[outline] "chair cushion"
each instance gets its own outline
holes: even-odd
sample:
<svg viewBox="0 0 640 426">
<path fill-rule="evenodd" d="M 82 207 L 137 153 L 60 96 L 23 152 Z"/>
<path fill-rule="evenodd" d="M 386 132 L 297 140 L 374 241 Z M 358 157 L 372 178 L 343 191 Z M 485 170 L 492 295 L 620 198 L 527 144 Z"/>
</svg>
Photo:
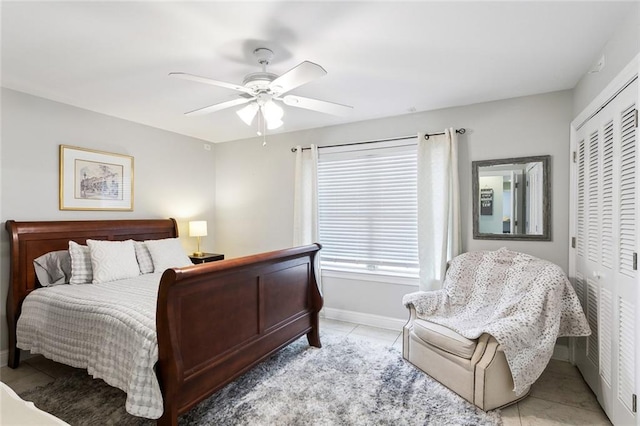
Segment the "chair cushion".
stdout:
<svg viewBox="0 0 640 426">
<path fill-rule="evenodd" d="M 450 329 L 441 325 L 420 319 L 415 319 L 413 328 L 415 335 L 424 341 L 440 349 L 465 359 L 471 359 L 477 344 L 477 340 L 470 340 Z"/>
</svg>

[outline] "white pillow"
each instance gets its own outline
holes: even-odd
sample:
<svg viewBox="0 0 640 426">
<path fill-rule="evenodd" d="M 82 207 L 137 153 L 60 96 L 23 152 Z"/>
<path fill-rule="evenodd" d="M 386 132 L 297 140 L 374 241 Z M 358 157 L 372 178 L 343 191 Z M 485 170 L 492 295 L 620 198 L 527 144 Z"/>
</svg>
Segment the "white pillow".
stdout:
<svg viewBox="0 0 640 426">
<path fill-rule="evenodd" d="M 168 268 L 189 266 L 194 265 L 185 253 L 179 238 L 167 238 L 169 239 L 151 240 L 146 240 L 145 242 L 146 246 L 150 253 L 152 258 L 155 272 L 162 272 Z"/>
<path fill-rule="evenodd" d="M 69 252 L 71 259 L 71 277 L 69 281 L 70 284 L 87 284 L 92 282 L 93 274 L 89 247 L 81 245 L 73 241 L 69 241 Z"/>
<path fill-rule="evenodd" d="M 154 272 L 154 267 L 152 258 L 150 253 L 145 243 L 140 241 L 134 241 L 134 247 L 137 260 L 141 274 L 145 274 Z"/>
<path fill-rule="evenodd" d="M 91 263 L 93 271 L 93 283 L 100 283 L 135 277 L 141 274 L 136 257 L 133 240 L 121 241 L 110 241 L 86 240 L 90 251 Z"/>
</svg>

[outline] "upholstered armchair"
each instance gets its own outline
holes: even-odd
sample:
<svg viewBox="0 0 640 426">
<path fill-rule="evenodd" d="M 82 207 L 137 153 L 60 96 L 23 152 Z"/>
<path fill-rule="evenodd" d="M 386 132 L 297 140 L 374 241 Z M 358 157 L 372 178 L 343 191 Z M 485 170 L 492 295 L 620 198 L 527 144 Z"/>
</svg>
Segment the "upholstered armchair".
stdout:
<svg viewBox="0 0 640 426">
<path fill-rule="evenodd" d="M 541 374 L 551 357 L 556 339 L 562 336 L 577 336 L 590 334 L 586 319 L 574 291 L 563 272 L 557 265 L 525 254 L 501 249 L 496 251 L 469 252 L 454 258 L 451 262 L 441 290 L 411 293 L 404 297 L 403 302 L 409 310 L 410 318 L 403 330 L 403 357 L 411 363 L 471 403 L 486 411 L 512 404 L 527 396 L 531 385 Z"/>
<path fill-rule="evenodd" d="M 524 390 L 519 396 L 513 391 L 514 385 L 510 370 L 503 350 L 495 338 L 484 332 L 478 339 L 468 339 L 446 327 L 418 318 L 414 307 L 409 305 L 410 319 L 403 330 L 403 357 L 420 369 L 471 403 L 486 411 L 514 403 L 528 395 L 529 387 Z"/>
</svg>

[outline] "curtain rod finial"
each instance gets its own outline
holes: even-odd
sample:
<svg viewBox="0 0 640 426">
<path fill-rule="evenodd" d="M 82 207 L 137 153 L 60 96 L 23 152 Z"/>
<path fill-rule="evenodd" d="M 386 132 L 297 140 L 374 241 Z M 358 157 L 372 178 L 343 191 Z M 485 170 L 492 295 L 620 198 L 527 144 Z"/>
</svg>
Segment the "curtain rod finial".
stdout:
<svg viewBox="0 0 640 426">
<path fill-rule="evenodd" d="M 425 133 L 424 138 L 425 140 L 429 140 L 429 137 L 432 136 L 438 135 L 442 135 L 445 133 L 443 132 L 440 133 L 426 134 Z M 460 128 L 455 130 L 455 132 L 458 134 L 464 134 L 466 133 L 466 129 L 464 128 Z"/>
</svg>

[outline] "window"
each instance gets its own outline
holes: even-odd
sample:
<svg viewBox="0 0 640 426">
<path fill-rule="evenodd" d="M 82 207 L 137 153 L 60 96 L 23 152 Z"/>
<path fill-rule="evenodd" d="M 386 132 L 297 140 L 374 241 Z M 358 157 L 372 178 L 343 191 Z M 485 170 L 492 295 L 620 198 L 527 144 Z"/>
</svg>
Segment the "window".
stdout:
<svg viewBox="0 0 640 426">
<path fill-rule="evenodd" d="M 318 168 L 318 200 L 320 241 L 323 245 L 321 260 L 323 268 L 350 271 L 414 277 L 418 276 L 417 217 L 417 182 L 416 147 L 412 140 L 403 140 L 388 144 L 370 144 L 353 147 L 325 148 L 320 154 Z"/>
</svg>

